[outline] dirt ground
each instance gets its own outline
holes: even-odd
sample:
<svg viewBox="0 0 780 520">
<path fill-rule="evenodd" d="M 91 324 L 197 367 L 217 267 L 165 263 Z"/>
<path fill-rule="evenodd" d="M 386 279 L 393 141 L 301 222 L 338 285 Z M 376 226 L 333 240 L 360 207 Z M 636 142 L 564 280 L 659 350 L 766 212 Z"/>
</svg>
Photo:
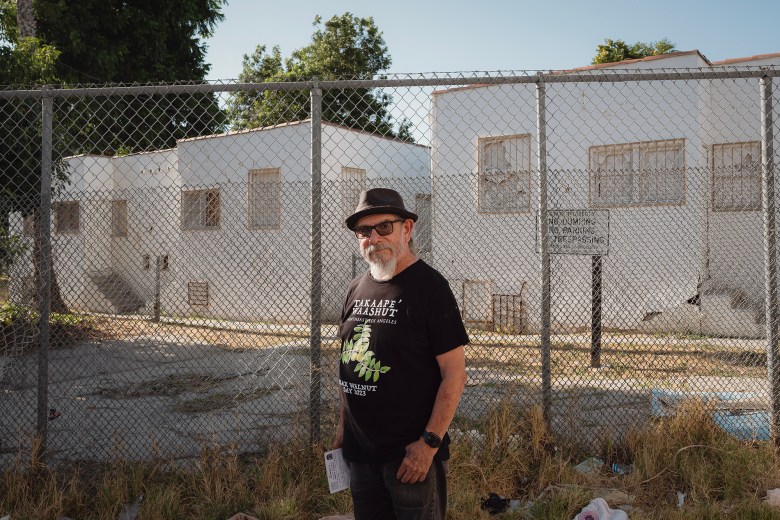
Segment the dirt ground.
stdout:
<svg viewBox="0 0 780 520">
<path fill-rule="evenodd" d="M 309 406 L 313 388 L 308 330 L 300 326 L 270 325 L 243 329 L 236 324 L 154 323 L 146 320 L 103 317 L 94 319 L 95 338 L 48 352 L 49 445 L 53 456 L 64 460 L 110 460 L 116 457 L 145 460 L 157 456 L 192 458 L 206 445 L 238 445 L 242 451 L 255 452 L 276 441 L 283 441 L 293 432 L 306 433 L 310 421 L 320 421 L 323 437 L 333 430 L 337 397 L 336 377 L 340 347 L 334 326 L 322 328 L 320 408 Z M 601 368 L 592 368 L 588 334 L 555 336 L 550 356 L 549 407 L 553 429 L 588 446 L 608 435 L 619 437 L 629 429 L 645 422 L 653 415 L 657 391 L 698 393 L 741 393 L 749 402 L 732 405 L 753 408 L 765 407 L 767 396 L 766 371 L 758 344 L 699 338 L 605 334 L 601 354 Z M 514 336 L 472 331 L 467 353 L 468 383 L 453 427 L 463 429 L 508 395 L 521 407 L 544 403 L 541 350 L 538 336 Z M 6 358 L 0 376 L 0 416 L 8 418 L 0 427 L 0 467 L 27 445 L 36 426 L 38 356 L 32 352 Z"/>
</svg>

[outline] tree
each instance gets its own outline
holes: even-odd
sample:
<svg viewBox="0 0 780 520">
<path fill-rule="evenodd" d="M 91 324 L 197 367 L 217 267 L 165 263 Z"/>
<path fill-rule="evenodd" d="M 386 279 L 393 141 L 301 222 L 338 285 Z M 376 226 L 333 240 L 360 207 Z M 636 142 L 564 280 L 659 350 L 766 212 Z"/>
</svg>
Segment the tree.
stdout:
<svg viewBox="0 0 780 520">
<path fill-rule="evenodd" d="M 57 75 L 65 84 L 76 85 L 117 83 L 138 84 L 204 81 L 210 67 L 205 61 L 206 47 L 202 40 L 212 35 L 217 23 L 224 18 L 221 9 L 227 0 L 80 0 L 76 2 L 64 2 L 60 0 L 35 0 L 34 5 L 39 38 L 61 52 L 56 64 Z M 97 99 L 76 99 L 63 101 L 59 114 L 61 125 L 67 128 L 67 154 L 92 153 L 111 155 L 119 151 L 132 152 L 172 147 L 178 139 L 223 131 L 225 118 L 213 93 L 182 96 L 115 96 Z"/>
<path fill-rule="evenodd" d="M 22 249 L 14 245 L 19 243 L 17 238 L 9 235 L 9 214 L 15 210 L 29 215 L 38 202 L 40 189 L 41 121 L 40 101 L 2 99 L 0 103 L 0 134 L 3 143 L 0 149 L 0 265 L 4 273 Z M 4 43 L 6 37 L 0 28 L 0 84 L 45 82 L 54 78 L 54 64 L 57 54 L 53 47 L 42 45 L 36 38 L 24 38 L 15 46 Z"/>
<path fill-rule="evenodd" d="M 252 55 L 244 55 L 242 72 L 238 78 L 243 82 L 280 82 L 316 78 L 323 80 L 348 79 L 371 79 L 391 66 L 391 58 L 382 35 L 372 18 L 359 18 L 348 12 L 324 22 L 318 15 L 314 21 L 315 30 L 310 44 L 294 51 L 287 59 L 283 58 L 277 45 L 268 52 L 266 45 L 258 45 Z M 392 136 L 411 141 L 410 122 L 402 119 L 397 130 L 393 130 L 394 120 L 387 110 L 393 99 L 387 93 L 365 88 L 323 91 L 323 120 L 387 136 Z M 260 93 L 240 92 L 233 95 L 228 103 L 228 115 L 233 129 L 253 128 L 310 118 L 309 91 L 264 91 Z"/>
<path fill-rule="evenodd" d="M 36 238 L 33 242 L 33 264 L 36 283 L 39 278 L 40 238 L 41 225 L 37 209 L 40 203 L 41 137 L 41 113 L 40 102 L 35 100 L 5 99 L 0 101 L 0 130 L 4 144 L 0 156 L 0 237 L 0 266 L 5 271 L 17 256 L 25 250 L 25 244 L 20 238 L 9 233 L 8 218 L 11 211 L 19 211 L 25 216 L 33 216 L 33 228 Z M 8 9 L 8 3 L 0 4 L 0 84 L 40 84 L 57 82 L 55 67 L 58 56 L 57 50 L 36 38 L 35 23 L 31 16 L 31 5 L 28 1 L 26 10 L 24 1 L 20 3 L 18 31 L 13 23 L 15 11 Z M 56 312 L 66 312 L 67 308 L 61 296 L 55 273 L 51 272 L 51 309 Z M 54 166 L 54 187 L 61 186 L 65 178 L 62 163 L 57 161 Z"/>
<path fill-rule="evenodd" d="M 612 63 L 630 59 L 638 59 L 650 56 L 662 55 L 676 51 L 675 44 L 665 37 L 657 42 L 644 43 L 639 41 L 630 46 L 622 40 L 618 40 L 606 39 L 604 44 L 598 45 L 597 52 L 592 61 L 592 64 Z"/>
<path fill-rule="evenodd" d="M 0 0 L 0 83 L 17 85 L 117 83 L 202 82 L 209 68 L 205 61 L 205 46 L 200 39 L 210 36 L 217 22 L 223 18 L 221 7 L 227 0 L 84 0 L 76 2 L 55 0 Z M 120 151 L 133 152 L 174 146 L 177 139 L 218 132 L 224 128 L 224 116 L 214 94 L 187 96 L 147 96 L 58 99 L 54 103 L 54 143 L 55 189 L 67 180 L 62 157 L 80 153 L 114 154 Z M 0 149 L 1 226 L 7 228 L 9 211 L 20 211 L 25 215 L 33 215 L 36 231 L 41 152 L 40 103 L 18 100 L 0 101 L 0 111 L 3 145 Z M 53 311 L 56 307 L 57 284 L 53 283 Z M 23 37 L 37 33 L 37 38 Z"/>
</svg>

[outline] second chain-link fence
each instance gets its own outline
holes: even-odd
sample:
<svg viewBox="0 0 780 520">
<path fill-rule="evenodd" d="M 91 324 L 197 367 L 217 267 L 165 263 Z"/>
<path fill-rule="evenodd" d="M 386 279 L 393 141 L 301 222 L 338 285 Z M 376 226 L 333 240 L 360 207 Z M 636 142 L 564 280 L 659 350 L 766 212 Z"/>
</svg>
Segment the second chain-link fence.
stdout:
<svg viewBox="0 0 780 520">
<path fill-rule="evenodd" d="M 2 305 L 3 342 L 0 353 L 0 453 L 10 458 L 45 431 L 50 455 L 65 459 L 105 459 L 109 457 L 193 456 L 204 444 L 235 445 L 249 452 L 296 434 L 325 439 L 336 419 L 339 340 L 336 331 L 347 283 L 367 268 L 343 219 L 354 210 L 360 190 L 379 186 L 395 188 L 419 218 L 414 234 L 418 255 L 445 275 L 457 299 L 472 342 L 466 347 L 468 382 L 453 428 L 467 428 L 501 399 L 513 399 L 518 407 L 540 404 L 556 433 L 587 447 L 669 412 L 683 399 L 703 399 L 713 404 L 713 421 L 739 438 L 768 438 L 777 413 L 776 321 L 775 257 L 773 211 L 776 110 L 772 105 L 772 81 L 779 69 L 578 70 L 567 74 L 399 77 L 381 80 L 50 90 L 3 90 L 3 259 L 7 269 L 8 301 Z M 51 174 L 52 194 L 41 191 L 41 171 Z M 41 327 L 40 310 L 51 309 L 48 329 Z M 47 139 L 47 102 L 51 108 L 51 137 Z"/>
</svg>

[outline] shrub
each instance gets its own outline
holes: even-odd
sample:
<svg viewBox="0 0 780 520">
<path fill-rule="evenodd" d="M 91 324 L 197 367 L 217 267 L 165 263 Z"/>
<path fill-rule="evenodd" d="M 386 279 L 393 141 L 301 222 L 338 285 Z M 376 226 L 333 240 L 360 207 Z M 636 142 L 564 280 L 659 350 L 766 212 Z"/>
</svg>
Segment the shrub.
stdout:
<svg viewBox="0 0 780 520">
<path fill-rule="evenodd" d="M 3 302 L 0 306 L 0 327 L 2 331 L 2 350 L 11 349 L 21 350 L 21 354 L 36 350 L 40 344 L 38 330 L 39 312 L 28 306 L 17 305 Z M 50 331 L 50 348 L 67 348 L 72 346 L 77 342 L 94 336 L 96 332 L 93 320 L 89 317 L 75 314 L 51 313 L 49 317 Z"/>
</svg>

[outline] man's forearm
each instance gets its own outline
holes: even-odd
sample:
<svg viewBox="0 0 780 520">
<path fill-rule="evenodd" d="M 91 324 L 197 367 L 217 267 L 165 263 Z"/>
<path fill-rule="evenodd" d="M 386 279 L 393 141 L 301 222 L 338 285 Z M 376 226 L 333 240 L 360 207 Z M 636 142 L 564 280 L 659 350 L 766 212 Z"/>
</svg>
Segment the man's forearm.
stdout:
<svg viewBox="0 0 780 520">
<path fill-rule="evenodd" d="M 439 387 L 431 415 L 426 428 L 429 431 L 434 433 L 443 438 L 453 419 L 461 396 L 465 387 L 466 377 L 465 371 L 460 373 L 459 371 L 447 375 L 442 381 Z"/>
<path fill-rule="evenodd" d="M 344 429 L 345 413 L 345 397 L 342 389 L 340 387 L 339 396 L 339 417 L 338 424 L 335 437 L 332 448 L 333 449 L 341 448 L 343 444 Z"/>
</svg>

